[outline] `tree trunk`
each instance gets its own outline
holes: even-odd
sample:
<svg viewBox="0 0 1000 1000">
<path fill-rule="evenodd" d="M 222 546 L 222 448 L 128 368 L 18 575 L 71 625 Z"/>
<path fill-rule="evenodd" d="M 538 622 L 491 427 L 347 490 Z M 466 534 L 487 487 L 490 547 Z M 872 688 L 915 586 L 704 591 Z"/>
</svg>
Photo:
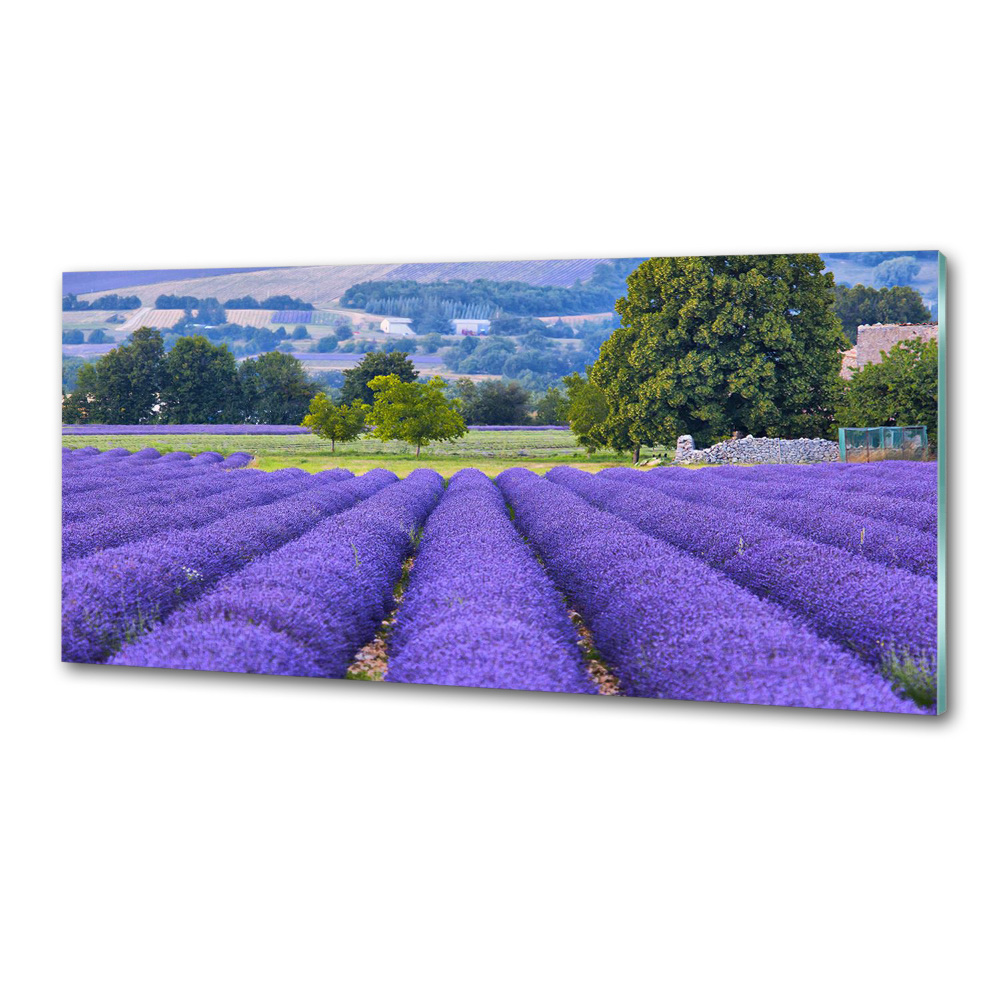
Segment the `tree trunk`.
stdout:
<svg viewBox="0 0 1000 1000">
<path fill-rule="evenodd" d="M 638 464 L 640 457 L 640 445 L 635 445 L 633 451 L 633 455 L 632 460 L 634 465 Z"/>
<path fill-rule="evenodd" d="M 417 443 L 416 448 L 416 457 L 419 457 L 420 451 L 420 445 L 421 444 Z"/>
<path fill-rule="evenodd" d="M 332 451 L 335 455 L 335 446 L 336 442 L 335 438 L 331 438 Z"/>
</svg>

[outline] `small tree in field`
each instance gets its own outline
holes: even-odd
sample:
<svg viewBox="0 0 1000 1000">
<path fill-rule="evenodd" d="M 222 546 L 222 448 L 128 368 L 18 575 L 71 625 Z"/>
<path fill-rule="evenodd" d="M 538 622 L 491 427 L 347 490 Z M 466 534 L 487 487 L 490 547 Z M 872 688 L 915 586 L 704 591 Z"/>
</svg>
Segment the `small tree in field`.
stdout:
<svg viewBox="0 0 1000 1000">
<path fill-rule="evenodd" d="M 326 394 L 321 392 L 314 396 L 310 403 L 309 410 L 302 422 L 303 426 L 307 427 L 320 437 L 331 440 L 332 450 L 334 454 L 337 441 L 345 442 L 355 439 L 363 432 L 369 408 L 357 399 L 350 405 L 335 405 Z"/>
<path fill-rule="evenodd" d="M 437 376 L 424 384 L 413 382 L 404 382 L 395 374 L 376 376 L 367 384 L 375 395 L 371 413 L 375 436 L 384 441 L 401 440 L 416 446 L 416 455 L 419 456 L 421 446 L 432 441 L 456 439 L 466 434 L 467 429 L 460 413 L 458 400 L 447 400 L 442 391 L 447 383 Z"/>
</svg>

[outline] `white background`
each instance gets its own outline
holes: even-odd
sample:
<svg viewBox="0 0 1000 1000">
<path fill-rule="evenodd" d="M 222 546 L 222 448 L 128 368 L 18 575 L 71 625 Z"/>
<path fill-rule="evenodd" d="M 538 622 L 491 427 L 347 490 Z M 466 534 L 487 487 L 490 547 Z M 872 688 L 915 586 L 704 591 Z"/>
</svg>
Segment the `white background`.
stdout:
<svg viewBox="0 0 1000 1000">
<path fill-rule="evenodd" d="M 21 5 L 5 18 L 4 299 L 26 305 L 5 311 L 4 387 L 7 526 L 3 718 L 4 986 L 20 997 L 875 997 L 986 996 L 995 941 L 997 668 L 994 504 L 974 457 L 985 431 L 996 436 L 997 300 L 994 37 L 978 4 L 550 4 L 138 4 Z M 64 666 L 58 663 L 58 297 L 61 270 L 885 248 L 942 249 L 951 257 L 951 711 L 943 720 L 443 690 Z"/>
</svg>

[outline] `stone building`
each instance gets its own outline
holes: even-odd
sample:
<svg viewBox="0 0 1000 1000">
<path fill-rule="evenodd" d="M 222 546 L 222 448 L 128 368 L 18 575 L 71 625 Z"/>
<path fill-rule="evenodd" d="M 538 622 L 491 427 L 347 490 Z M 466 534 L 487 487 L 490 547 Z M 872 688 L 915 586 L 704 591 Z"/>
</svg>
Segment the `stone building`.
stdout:
<svg viewBox="0 0 1000 1000">
<path fill-rule="evenodd" d="M 857 346 L 842 354 L 841 376 L 849 379 L 855 370 L 860 369 L 871 363 L 881 363 L 883 350 L 888 352 L 895 344 L 905 340 L 918 339 L 925 341 L 936 340 L 938 336 L 938 324 L 884 324 L 862 325 L 857 328 Z"/>
</svg>

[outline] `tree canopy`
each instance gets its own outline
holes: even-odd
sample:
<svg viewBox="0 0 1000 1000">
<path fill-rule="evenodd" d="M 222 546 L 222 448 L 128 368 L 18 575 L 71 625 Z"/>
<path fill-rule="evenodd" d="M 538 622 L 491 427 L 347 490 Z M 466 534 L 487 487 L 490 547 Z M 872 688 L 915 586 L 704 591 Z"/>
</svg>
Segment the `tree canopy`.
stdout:
<svg viewBox="0 0 1000 1000">
<path fill-rule="evenodd" d="M 89 422 L 137 424 L 154 422 L 156 418 L 155 408 L 163 378 L 164 349 L 162 337 L 158 331 L 142 327 L 133 333 L 128 341 L 99 358 L 95 364 L 85 364 L 78 370 L 76 388 L 64 402 L 63 418 L 66 423 Z"/>
<path fill-rule="evenodd" d="M 438 440 L 452 440 L 465 435 L 467 429 L 460 412 L 459 400 L 448 400 L 444 394 L 446 382 L 438 377 L 431 378 L 427 383 L 404 382 L 395 374 L 375 376 L 369 383 L 375 397 L 371 412 L 375 436 L 384 441 L 399 440 L 415 445 L 418 457 L 422 445 Z"/>
<path fill-rule="evenodd" d="M 845 334 L 852 344 L 856 343 L 858 326 L 879 323 L 885 324 L 900 323 L 929 323 L 932 318 L 917 289 L 903 285 L 878 289 L 860 284 L 851 287 L 839 284 L 835 289 L 835 308 Z"/>
<path fill-rule="evenodd" d="M 316 391 L 300 361 L 290 355 L 272 351 L 244 361 L 239 368 L 239 401 L 244 421 L 271 424 L 300 424 Z"/>
<path fill-rule="evenodd" d="M 402 352 L 371 352 L 345 373 L 344 385 L 340 393 L 339 402 L 350 405 L 356 398 L 368 405 L 372 405 L 374 401 L 374 394 L 369 384 L 371 380 L 377 376 L 396 375 L 401 382 L 417 382 L 418 374 L 412 362 Z"/>
<path fill-rule="evenodd" d="M 177 337 L 167 352 L 160 332 L 141 327 L 126 342 L 98 359 L 96 363 L 64 364 L 64 391 L 70 391 L 63 404 L 64 423 L 210 423 L 231 422 L 300 424 L 317 389 L 298 360 L 276 350 L 245 361 L 237 367 L 234 356 L 224 344 L 215 345 L 203 336 Z"/>
<path fill-rule="evenodd" d="M 888 352 L 882 351 L 882 363 L 869 363 L 855 373 L 845 384 L 843 404 L 837 409 L 837 421 L 842 426 L 863 427 L 927 425 L 929 442 L 936 447 L 938 410 L 938 343 L 936 339 L 926 341 L 914 339 L 896 343 Z"/>
<path fill-rule="evenodd" d="M 160 396 L 160 422 L 175 424 L 197 424 L 218 422 L 236 415 L 237 369 L 235 358 L 225 346 L 212 344 L 203 336 L 181 338 L 165 357 L 163 363 L 163 381 Z"/>
<path fill-rule="evenodd" d="M 345 442 L 356 439 L 364 430 L 369 408 L 359 400 L 355 399 L 351 405 L 335 405 L 326 394 L 321 392 L 314 396 L 302 424 L 320 437 L 330 440 L 334 454 L 337 441 Z"/>
<path fill-rule="evenodd" d="M 521 425 L 527 422 L 530 393 L 516 382 L 505 382 L 501 380 L 490 380 L 477 384 L 468 379 L 462 379 L 457 382 L 462 408 L 462 414 L 467 424 L 500 425 Z"/>
<path fill-rule="evenodd" d="M 841 351 L 848 346 L 834 308 L 834 280 L 818 254 L 790 254 L 652 258 L 639 266 L 628 278 L 628 295 L 616 304 L 621 324 L 603 344 L 590 378 L 605 396 L 609 414 L 596 432 L 614 450 L 631 450 L 636 461 L 642 445 L 671 442 L 686 432 L 702 442 L 736 432 L 792 436 L 826 434 L 831 421 Z"/>
<path fill-rule="evenodd" d="M 587 369 L 587 379 L 576 372 L 564 377 L 563 381 L 567 388 L 568 403 L 565 418 L 569 420 L 571 429 L 580 444 L 591 454 L 601 445 L 606 443 L 599 430 L 608 416 L 608 405 L 603 393 L 589 377 L 591 369 Z"/>
</svg>

